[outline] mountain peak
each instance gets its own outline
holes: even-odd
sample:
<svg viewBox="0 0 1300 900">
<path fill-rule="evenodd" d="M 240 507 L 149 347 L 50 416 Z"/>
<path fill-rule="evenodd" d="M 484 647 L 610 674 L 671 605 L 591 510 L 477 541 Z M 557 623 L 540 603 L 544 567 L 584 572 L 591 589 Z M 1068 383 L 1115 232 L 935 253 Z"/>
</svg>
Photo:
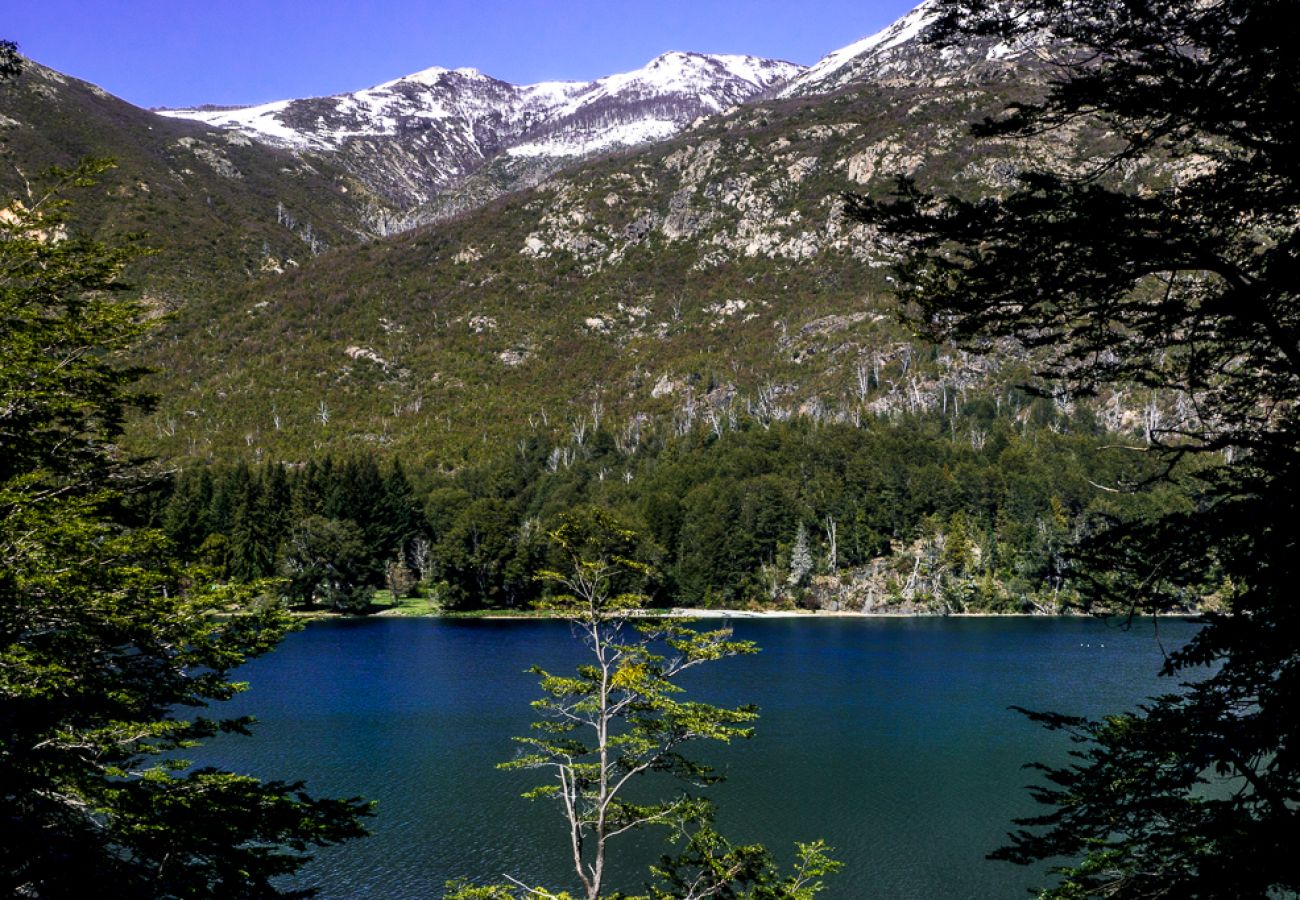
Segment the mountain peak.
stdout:
<svg viewBox="0 0 1300 900">
<path fill-rule="evenodd" d="M 999 43 L 991 39 L 975 39 L 963 44 L 935 48 L 925 44 L 926 33 L 937 20 L 940 12 L 938 0 L 925 0 L 907 14 L 887 27 L 827 55 L 779 90 L 780 97 L 807 96 L 834 92 L 853 83 L 866 81 L 911 83 L 944 78 L 982 68 L 1004 66 L 1021 58 L 1028 51 L 1050 39 L 1046 34 L 1029 38 L 1014 46 Z"/>
<path fill-rule="evenodd" d="M 921 4 L 893 23 L 877 32 L 828 54 L 787 85 L 781 91 L 781 96 L 796 96 L 832 91 L 857 79 L 866 63 L 879 55 L 900 47 L 919 38 L 939 14 L 934 0 L 925 0 Z"/>
<path fill-rule="evenodd" d="M 673 50 L 657 56 L 641 68 L 588 81 L 558 81 L 519 86 L 495 79 L 474 68 L 431 67 L 360 91 L 328 97 L 282 101 L 239 109 L 199 108 L 163 111 L 163 115 L 196 120 L 211 126 L 234 130 L 266 144 L 333 156 L 383 196 L 402 207 L 413 208 L 426 203 L 451 184 L 475 172 L 491 159 L 505 156 L 530 160 L 527 167 L 537 178 L 564 160 L 669 138 L 700 118 L 765 94 L 804 71 L 792 63 L 739 55 L 715 55 Z"/>
<path fill-rule="evenodd" d="M 648 63 L 647 67 L 657 66 L 667 64 L 682 63 L 692 59 L 700 58 L 702 54 L 673 50 L 661 54 L 653 59 Z"/>
<path fill-rule="evenodd" d="M 451 69 L 439 66 L 433 66 L 374 86 L 368 91 L 376 91 L 389 89 L 401 84 L 414 85 L 433 86 L 450 77 L 465 80 L 494 80 L 476 68 L 470 67 L 462 67 Z M 345 94 L 335 96 L 350 96 Z"/>
</svg>

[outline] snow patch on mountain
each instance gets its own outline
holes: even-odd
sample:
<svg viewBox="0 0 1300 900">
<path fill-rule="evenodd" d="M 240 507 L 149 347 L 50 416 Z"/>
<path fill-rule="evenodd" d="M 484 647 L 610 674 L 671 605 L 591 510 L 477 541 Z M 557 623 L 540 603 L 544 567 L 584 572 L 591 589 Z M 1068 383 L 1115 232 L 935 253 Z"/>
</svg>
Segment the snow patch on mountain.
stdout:
<svg viewBox="0 0 1300 900">
<path fill-rule="evenodd" d="M 884 29 L 827 55 L 782 88 L 778 93 L 783 97 L 797 96 L 834 91 L 859 78 L 866 63 L 916 40 L 938 16 L 938 10 L 934 0 L 926 0 L 910 12 Z"/>
<path fill-rule="evenodd" d="M 160 110 L 161 115 L 194 120 L 277 147 L 326 155 L 403 213 L 383 225 L 383 230 L 406 228 L 442 214 L 439 209 L 463 209 L 462 201 L 442 203 L 447 194 L 489 164 L 495 167 L 490 177 L 472 187 L 469 203 L 484 202 L 507 190 L 531 186 L 571 160 L 615 149 L 667 139 L 707 116 L 770 93 L 805 69 L 792 63 L 747 56 L 669 52 L 639 69 L 586 82 L 551 81 L 517 87 L 471 68 L 451 69 L 433 67 L 350 94 L 282 101 L 248 107 Z"/>
<path fill-rule="evenodd" d="M 933 3 L 927 0 L 902 18 L 876 33 L 829 54 L 815 64 L 781 92 L 786 95 L 798 92 L 806 85 L 817 85 L 820 91 L 829 91 L 842 86 L 852 78 L 853 64 L 866 54 L 878 53 L 898 47 L 920 36 L 928 25 L 936 19 L 938 12 Z"/>
<path fill-rule="evenodd" d="M 939 19 L 939 0 L 925 0 L 902 18 L 880 31 L 829 54 L 777 91 L 778 97 L 797 97 L 831 93 L 854 83 L 914 83 L 929 82 L 1002 65 L 1012 65 L 1027 54 L 1052 42 L 1051 36 L 1044 33 L 1023 38 L 1013 46 L 986 38 L 969 39 L 963 43 L 937 47 L 925 44 L 926 31 Z"/>
<path fill-rule="evenodd" d="M 746 56 L 671 52 L 659 56 L 640 69 L 587 82 L 548 82 L 519 86 L 500 81 L 471 68 L 449 69 L 434 67 L 349 94 L 297 100 L 285 100 L 244 108 L 159 110 L 161 115 L 196 120 L 211 126 L 236 130 L 264 142 L 299 150 L 335 151 L 354 138 L 396 137 L 431 128 L 453 132 L 446 137 L 470 141 L 486 157 L 496 151 L 518 149 L 518 156 L 545 155 L 572 156 L 669 137 L 703 114 L 721 110 L 774 89 L 802 72 L 804 68 L 791 63 Z"/>
<path fill-rule="evenodd" d="M 540 157 L 580 157 L 620 147 L 627 147 L 669 139 L 682 129 L 679 122 L 669 119 L 641 119 L 584 135 L 572 133 L 563 133 L 552 139 L 527 142 L 510 148 L 505 152 L 511 157 L 521 158 Z"/>
<path fill-rule="evenodd" d="M 206 124 L 235 130 L 255 136 L 267 143 L 297 147 L 308 145 L 302 134 L 284 124 L 279 117 L 292 101 L 277 101 L 252 107 L 216 110 L 158 110 L 159 114 L 170 117 L 192 119 Z"/>
</svg>

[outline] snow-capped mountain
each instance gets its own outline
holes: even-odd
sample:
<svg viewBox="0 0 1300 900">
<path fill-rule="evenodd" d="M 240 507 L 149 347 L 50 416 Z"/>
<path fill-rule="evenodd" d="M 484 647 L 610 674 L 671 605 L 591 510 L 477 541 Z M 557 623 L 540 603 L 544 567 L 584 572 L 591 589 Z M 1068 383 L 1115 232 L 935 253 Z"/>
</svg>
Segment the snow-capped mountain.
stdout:
<svg viewBox="0 0 1300 900">
<path fill-rule="evenodd" d="M 419 207 L 460 179 L 501 157 L 517 161 L 516 169 L 545 173 L 567 160 L 671 137 L 696 120 L 772 91 L 804 70 L 796 64 L 745 56 L 671 52 L 658 57 L 640 69 L 587 82 L 549 82 L 518 87 L 473 70 L 433 68 L 353 93 L 319 98 L 280 101 L 246 108 L 159 110 L 162 115 L 188 119 L 239 132 L 257 141 L 303 153 L 323 154 L 339 162 L 387 198 L 406 208 Z"/>
<path fill-rule="evenodd" d="M 192 120 L 302 155 L 322 157 L 346 170 L 382 200 L 371 224 L 380 233 L 413 226 L 481 205 L 506 192 L 533 185 L 581 159 L 622 147 L 632 147 L 671 138 L 702 118 L 759 98 L 787 98 L 829 94 L 860 83 L 903 85 L 938 84 L 952 79 L 977 80 L 1015 72 L 1032 45 L 1012 47 L 983 40 L 938 49 L 924 42 L 925 33 L 938 17 L 936 0 L 927 0 L 887 28 L 831 53 L 811 67 L 748 56 L 670 52 L 656 58 L 640 69 L 585 82 L 506 83 L 471 68 L 432 68 L 355 92 L 326 97 L 279 101 L 251 107 L 160 110 L 161 115 Z"/>
<path fill-rule="evenodd" d="M 932 47 L 923 42 L 927 31 L 937 20 L 939 11 L 935 0 L 925 0 L 905 16 L 884 29 L 827 55 L 778 90 L 778 97 L 796 97 L 830 93 L 860 82 L 907 84 L 961 75 L 987 75 L 990 71 L 1007 68 L 1009 62 L 1021 60 L 1025 55 L 1046 42 L 1047 37 L 1025 41 L 1014 46 L 990 40 L 969 40 L 960 46 Z"/>
</svg>

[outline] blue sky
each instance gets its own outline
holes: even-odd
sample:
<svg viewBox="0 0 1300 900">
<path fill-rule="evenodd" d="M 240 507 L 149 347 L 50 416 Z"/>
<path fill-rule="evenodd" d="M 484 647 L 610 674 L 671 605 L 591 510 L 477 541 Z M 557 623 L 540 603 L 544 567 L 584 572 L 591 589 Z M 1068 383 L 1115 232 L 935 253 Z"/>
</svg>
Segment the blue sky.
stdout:
<svg viewBox="0 0 1300 900">
<path fill-rule="evenodd" d="M 241 104 L 354 90 L 432 66 L 471 66 L 515 84 L 557 79 L 583 80 L 638 67 L 665 50 L 746 53 L 810 64 L 824 54 L 876 31 L 906 13 L 918 0 L 469 0 L 38 0 L 5 0 L 0 37 L 17 41 L 25 55 L 51 67 L 92 82 L 140 106 L 181 106 L 202 103 Z"/>
</svg>

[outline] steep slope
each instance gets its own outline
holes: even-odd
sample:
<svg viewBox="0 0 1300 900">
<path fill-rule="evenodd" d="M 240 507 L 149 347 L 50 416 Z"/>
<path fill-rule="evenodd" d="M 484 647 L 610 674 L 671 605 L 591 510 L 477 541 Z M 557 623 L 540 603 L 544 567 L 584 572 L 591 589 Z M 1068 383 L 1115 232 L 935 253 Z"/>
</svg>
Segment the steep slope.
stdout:
<svg viewBox="0 0 1300 900">
<path fill-rule="evenodd" d="M 725 429 L 739 416 L 849 421 L 914 412 L 944 413 L 981 395 L 1005 403 L 1007 394 L 987 393 L 1014 376 L 952 351 L 915 344 L 894 317 L 885 272 L 891 249 L 841 215 L 841 191 L 888 191 L 897 172 L 970 194 L 1002 190 L 1039 155 L 1082 160 L 1103 136 L 1082 126 L 1044 147 L 971 141 L 963 123 L 999 111 L 1024 88 L 999 79 L 975 85 L 944 77 L 912 84 L 857 84 L 828 97 L 797 97 L 734 110 L 646 150 L 617 154 L 450 221 L 361 247 L 326 253 L 301 270 L 262 281 L 196 320 L 179 320 L 174 341 L 160 345 L 156 361 L 184 376 L 168 380 L 173 393 L 146 432 L 149 445 L 178 455 L 301 458 L 323 448 L 386 447 L 447 462 L 499 451 L 504 444 L 531 436 L 564 453 L 602 421 L 632 443 L 653 421 L 668 427 Z M 1114 427 L 1131 427 L 1131 402 L 1103 412 Z"/>
<path fill-rule="evenodd" d="M 132 434 L 138 448 L 172 457 L 301 459 L 323 450 L 381 446 L 454 464 L 532 437 L 564 456 L 601 421 L 634 443 L 647 427 L 725 429 L 738 418 L 864 421 L 876 416 L 949 411 L 978 397 L 1005 404 L 1011 371 L 913 341 L 893 315 L 886 270 L 892 250 L 841 214 L 842 191 L 887 192 L 896 173 L 972 195 L 1002 190 L 1036 159 L 1083 160 L 1104 136 L 1081 123 L 1041 145 L 971 140 L 964 123 L 1001 111 L 1043 76 L 1031 54 L 1003 54 L 982 46 L 936 55 L 917 40 L 927 21 L 924 6 L 884 34 L 836 53 L 790 96 L 737 107 L 694 121 L 672 139 L 637 148 L 612 149 L 607 127 L 643 97 L 638 123 L 677 115 L 654 100 L 708 59 L 664 59 L 662 71 L 585 87 L 533 86 L 554 117 L 514 121 L 516 140 L 484 165 L 484 138 L 506 118 L 488 102 L 402 118 L 397 107 L 471 84 L 479 99 L 518 90 L 467 71 L 393 82 L 368 105 L 336 98 L 286 105 L 274 121 L 314 130 L 316 144 L 271 149 L 236 131 L 145 113 L 39 67 L 6 96 L 5 132 L 23 169 L 107 151 L 124 158 L 119 180 L 97 194 L 90 213 L 107 228 L 152 227 L 166 248 L 149 289 L 174 288 L 165 306 L 178 311 L 146 353 L 158 370 L 161 408 Z M 364 145 L 401 171 L 403 135 L 445 127 L 462 138 L 459 152 L 478 166 L 423 211 L 449 218 L 438 224 L 358 246 L 364 226 L 392 212 L 329 158 L 360 166 Z M 544 178 L 559 159 L 582 162 L 530 191 L 500 196 L 523 180 Z M 1102 411 L 1110 427 L 1130 427 L 1135 403 L 1122 398 Z M 1148 165 L 1119 173 L 1134 182 L 1170 173 Z M 371 139 L 356 134 L 381 121 L 394 132 Z M 751 75 L 751 62 L 736 58 L 727 71 Z"/>
<path fill-rule="evenodd" d="M 972 39 L 961 45 L 935 49 L 921 40 L 937 19 L 938 11 L 935 0 L 925 0 L 908 14 L 882 30 L 829 54 L 778 90 L 780 97 L 804 97 L 831 93 L 851 85 L 866 83 L 903 85 L 925 83 L 933 85 L 947 80 L 982 81 L 1000 77 L 1024 78 L 1036 59 L 1035 53 L 1051 43 L 1046 35 L 1024 40 L 1013 46 L 992 40 Z"/>
<path fill-rule="evenodd" d="M 77 209 L 83 226 L 102 233 L 143 232 L 159 253 L 140 262 L 135 277 L 146 278 L 152 292 L 172 307 L 191 294 L 213 292 L 259 273 L 292 266 L 329 247 L 353 243 L 371 235 L 367 222 L 385 214 L 384 207 L 357 181 L 338 168 L 257 144 L 241 136 L 192 122 L 161 118 L 109 95 L 99 88 L 28 61 L 20 79 L 0 86 L 0 189 L 6 197 L 26 198 L 41 191 L 45 173 L 53 166 L 68 167 L 87 157 L 112 157 L 118 167 L 93 190 L 78 198 Z"/>
<path fill-rule="evenodd" d="M 743 56 L 714 56 L 677 52 L 661 55 L 641 69 L 588 82 L 556 82 L 515 86 L 470 69 L 433 68 L 353 93 L 329 97 L 283 101 L 240 109 L 160 110 L 164 116 L 190 119 L 232 130 L 265 144 L 324 156 L 338 163 L 393 203 L 409 211 L 405 224 L 430 217 L 418 209 L 494 158 L 510 164 L 498 167 L 502 191 L 532 183 L 566 163 L 613 149 L 666 139 L 696 120 L 770 91 L 803 70 L 794 64 Z"/>
</svg>

